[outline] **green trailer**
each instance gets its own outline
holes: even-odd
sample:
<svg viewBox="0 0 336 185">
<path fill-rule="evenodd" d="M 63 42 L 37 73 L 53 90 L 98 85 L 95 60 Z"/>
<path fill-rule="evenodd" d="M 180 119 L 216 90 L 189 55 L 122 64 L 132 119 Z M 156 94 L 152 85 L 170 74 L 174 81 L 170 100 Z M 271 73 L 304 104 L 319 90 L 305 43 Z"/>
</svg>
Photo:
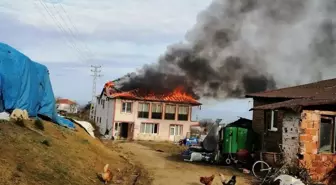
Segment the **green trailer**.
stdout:
<svg viewBox="0 0 336 185">
<path fill-rule="evenodd" d="M 251 152 L 255 149 L 255 145 L 257 137 L 256 133 L 253 131 L 252 126 L 252 121 L 248 119 L 242 118 L 240 118 L 240 119 L 227 125 L 227 126 L 222 128 L 219 133 L 220 139 L 219 141 L 220 145 L 220 150 L 221 156 L 225 161 L 226 164 L 231 164 L 232 160 L 233 159 L 234 159 L 236 154 L 239 150 L 244 149 L 250 152 Z"/>
</svg>

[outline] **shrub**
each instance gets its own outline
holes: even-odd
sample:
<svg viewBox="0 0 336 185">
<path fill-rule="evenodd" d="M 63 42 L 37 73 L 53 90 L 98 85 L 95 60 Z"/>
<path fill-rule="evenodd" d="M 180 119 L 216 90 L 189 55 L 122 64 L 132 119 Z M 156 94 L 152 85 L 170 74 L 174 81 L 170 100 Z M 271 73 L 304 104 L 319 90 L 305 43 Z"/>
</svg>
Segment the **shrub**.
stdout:
<svg viewBox="0 0 336 185">
<path fill-rule="evenodd" d="M 40 130 L 44 131 L 44 124 L 42 120 L 38 119 L 37 118 L 34 122 L 34 124 L 35 128 Z"/>
<path fill-rule="evenodd" d="M 18 120 L 14 120 L 14 123 L 19 126 L 21 127 L 25 127 L 25 124 L 23 119 L 16 119 Z"/>
</svg>

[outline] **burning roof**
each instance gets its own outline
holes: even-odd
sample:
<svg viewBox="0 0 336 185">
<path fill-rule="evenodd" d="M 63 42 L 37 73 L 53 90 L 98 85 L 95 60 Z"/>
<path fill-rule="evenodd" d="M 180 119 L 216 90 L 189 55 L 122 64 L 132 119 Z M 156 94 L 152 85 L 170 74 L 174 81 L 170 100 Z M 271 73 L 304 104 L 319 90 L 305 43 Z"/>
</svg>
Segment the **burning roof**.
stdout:
<svg viewBox="0 0 336 185">
<path fill-rule="evenodd" d="M 179 103 L 195 105 L 202 105 L 195 98 L 185 92 L 183 87 L 179 87 L 172 91 L 173 92 L 163 93 L 165 94 L 154 93 L 153 91 L 145 89 L 135 89 L 127 91 L 121 91 L 121 90 L 117 88 L 117 86 L 116 82 L 109 81 L 111 82 L 107 82 L 104 86 L 103 93 L 107 96 L 111 98 L 118 98 L 125 99 L 138 100 L 153 101 L 166 102 Z"/>
</svg>

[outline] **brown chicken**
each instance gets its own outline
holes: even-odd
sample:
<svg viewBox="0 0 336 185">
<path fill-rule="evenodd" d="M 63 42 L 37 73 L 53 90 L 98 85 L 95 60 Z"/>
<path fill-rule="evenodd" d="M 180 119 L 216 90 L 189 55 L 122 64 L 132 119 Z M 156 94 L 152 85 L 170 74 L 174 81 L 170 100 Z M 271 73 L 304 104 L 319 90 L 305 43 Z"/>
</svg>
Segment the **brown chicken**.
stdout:
<svg viewBox="0 0 336 185">
<path fill-rule="evenodd" d="M 100 179 L 106 184 L 111 181 L 113 176 L 112 177 L 112 173 L 109 168 L 109 164 L 106 164 L 104 167 L 103 172 L 98 174 L 97 174 Z"/>
<path fill-rule="evenodd" d="M 224 178 L 226 177 L 223 175 L 223 174 L 219 173 L 220 178 L 223 185 L 235 185 L 236 183 L 236 177 L 234 174 L 231 178 L 231 179 Z"/>
<path fill-rule="evenodd" d="M 211 185 L 215 177 L 215 175 L 213 175 L 209 177 L 200 177 L 200 183 L 204 184 L 205 185 Z"/>
</svg>

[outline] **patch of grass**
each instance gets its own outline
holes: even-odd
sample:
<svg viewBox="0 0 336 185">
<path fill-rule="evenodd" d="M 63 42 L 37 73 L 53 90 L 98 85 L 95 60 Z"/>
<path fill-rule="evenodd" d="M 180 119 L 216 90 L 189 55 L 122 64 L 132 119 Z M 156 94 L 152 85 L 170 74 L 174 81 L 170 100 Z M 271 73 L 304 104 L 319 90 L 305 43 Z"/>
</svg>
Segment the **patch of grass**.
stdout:
<svg viewBox="0 0 336 185">
<path fill-rule="evenodd" d="M 42 180 L 43 181 L 50 181 L 50 179 L 54 179 L 54 177 L 53 173 L 49 173 L 44 171 L 40 171 L 35 173 L 35 178 L 40 181 Z"/>
<path fill-rule="evenodd" d="M 81 143 L 85 144 L 89 144 L 90 143 L 87 139 L 83 139 L 82 141 L 81 139 Z"/>
<path fill-rule="evenodd" d="M 23 172 L 24 166 L 24 164 L 22 163 L 18 163 L 16 169 L 18 170 L 16 171 Z"/>
<path fill-rule="evenodd" d="M 48 140 L 43 140 L 41 143 L 49 147 L 51 146 L 51 142 Z"/>
<path fill-rule="evenodd" d="M 34 122 L 34 124 L 35 128 L 40 130 L 44 131 L 45 127 L 44 129 L 44 124 L 42 120 L 38 119 L 37 118 Z"/>
<path fill-rule="evenodd" d="M 69 171 L 68 168 L 61 164 L 56 165 L 54 167 L 54 171 L 59 174 L 63 175 L 67 175 Z"/>
<path fill-rule="evenodd" d="M 15 124 L 21 127 L 25 127 L 25 124 L 23 119 L 16 119 L 18 120 L 14 120 L 14 124 Z"/>
<path fill-rule="evenodd" d="M 0 124 L 3 123 L 8 123 L 10 121 L 6 120 L 0 120 Z"/>
<path fill-rule="evenodd" d="M 164 142 L 166 141 L 161 142 L 157 141 L 138 141 L 136 142 L 144 146 L 151 148 L 153 150 L 158 151 L 162 151 L 166 153 L 173 154 L 173 155 L 178 154 L 178 155 L 182 152 L 186 150 L 186 147 L 177 145 L 170 142 Z"/>
</svg>

